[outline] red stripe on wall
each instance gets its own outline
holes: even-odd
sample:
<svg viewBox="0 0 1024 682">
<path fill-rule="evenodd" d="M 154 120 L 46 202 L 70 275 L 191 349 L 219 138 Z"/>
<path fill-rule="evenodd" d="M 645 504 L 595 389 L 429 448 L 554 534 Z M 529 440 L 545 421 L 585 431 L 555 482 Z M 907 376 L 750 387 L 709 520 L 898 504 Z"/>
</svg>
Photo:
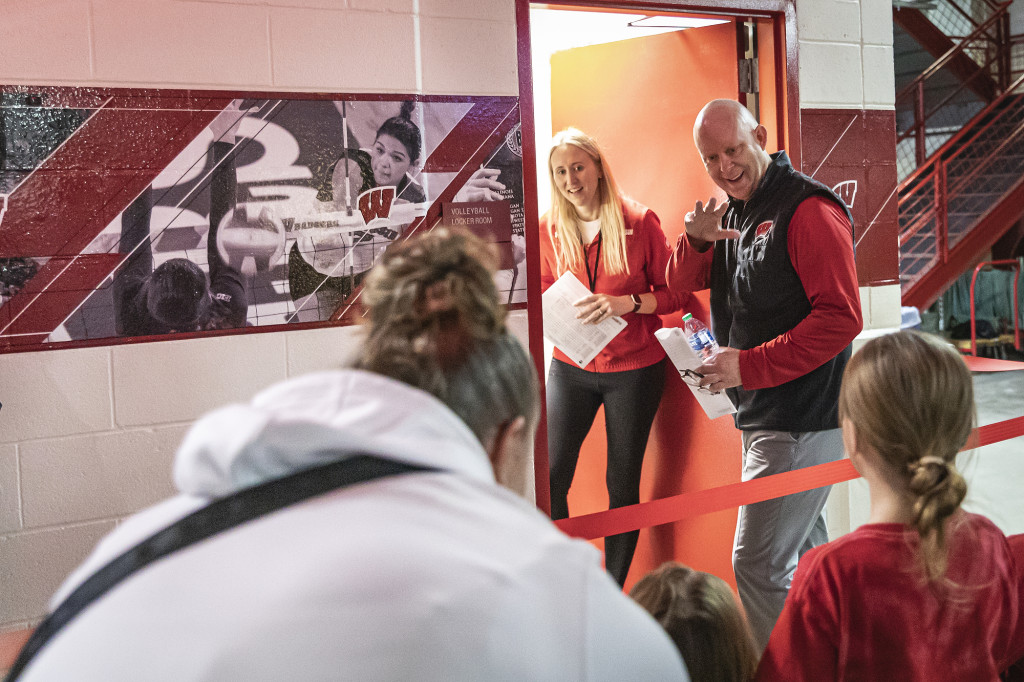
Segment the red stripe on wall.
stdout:
<svg viewBox="0 0 1024 682">
<path fill-rule="evenodd" d="M 12 192 L 0 235 L 0 257 L 51 258 L 24 290 L 0 309 L 0 348 L 42 343 L 113 271 L 122 259 L 121 255 L 79 255 L 231 101 L 228 97 L 162 96 L 139 96 L 123 93 L 106 98 L 102 106 L 63 144 Z"/>
<path fill-rule="evenodd" d="M 50 259 L 28 283 L 26 287 L 0 309 L 0 349 L 36 344 L 43 342 L 50 332 L 57 328 L 110 274 L 125 257 L 122 253 L 106 254 L 87 254 L 74 257 L 55 257 Z"/>
<path fill-rule="evenodd" d="M 188 110 L 129 108 L 145 102 L 131 98 L 113 98 L 101 109 L 95 112 L 69 140 L 59 148 L 11 194 L 0 237 L 0 257 L 77 255 L 138 195 L 217 114 L 229 100 L 207 99 L 200 108 Z M 167 98 L 162 104 L 189 103 L 193 100 Z"/>
<path fill-rule="evenodd" d="M 456 172 L 462 170 L 470 158 L 475 156 L 479 149 L 494 132 L 499 123 L 507 118 L 509 113 L 518 105 L 514 98 L 494 98 L 476 103 L 442 141 L 424 163 L 423 172 Z"/>
</svg>

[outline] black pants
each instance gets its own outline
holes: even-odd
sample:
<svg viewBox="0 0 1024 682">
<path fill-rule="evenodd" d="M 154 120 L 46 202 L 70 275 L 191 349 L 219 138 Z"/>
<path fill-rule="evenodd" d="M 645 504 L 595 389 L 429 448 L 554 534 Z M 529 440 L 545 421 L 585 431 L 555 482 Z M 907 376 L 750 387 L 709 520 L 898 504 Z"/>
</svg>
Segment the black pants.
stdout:
<svg viewBox="0 0 1024 682">
<path fill-rule="evenodd" d="M 642 462 L 652 423 L 660 403 L 665 381 L 664 360 L 645 368 L 616 372 L 589 372 L 553 358 L 551 362 L 546 389 L 548 426 L 549 472 L 552 519 L 568 517 L 567 495 L 573 479 L 582 443 L 590 430 L 599 407 L 604 404 L 608 448 L 606 478 L 610 509 L 638 503 Z M 638 530 L 608 537 L 605 541 L 605 562 L 608 571 L 621 585 L 625 582 L 638 539 Z"/>
</svg>

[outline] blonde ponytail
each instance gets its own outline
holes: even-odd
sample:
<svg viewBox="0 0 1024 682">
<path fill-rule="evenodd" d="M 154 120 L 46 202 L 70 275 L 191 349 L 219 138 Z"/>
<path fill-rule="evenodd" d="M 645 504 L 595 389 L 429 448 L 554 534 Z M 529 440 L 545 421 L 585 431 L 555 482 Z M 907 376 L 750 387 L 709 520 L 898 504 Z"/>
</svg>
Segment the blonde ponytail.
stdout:
<svg viewBox="0 0 1024 682">
<path fill-rule="evenodd" d="M 920 537 L 920 558 L 925 578 L 931 582 L 944 578 L 947 562 L 946 538 L 949 520 L 959 510 L 967 489 L 966 482 L 956 468 L 954 458 L 967 441 L 975 421 L 975 412 L 972 377 L 959 353 L 946 342 L 922 333 L 908 330 L 871 339 L 852 358 L 845 369 L 839 402 L 840 421 L 849 420 L 855 428 L 858 441 L 878 454 L 890 469 L 897 474 L 914 500 L 912 525 Z"/>
</svg>

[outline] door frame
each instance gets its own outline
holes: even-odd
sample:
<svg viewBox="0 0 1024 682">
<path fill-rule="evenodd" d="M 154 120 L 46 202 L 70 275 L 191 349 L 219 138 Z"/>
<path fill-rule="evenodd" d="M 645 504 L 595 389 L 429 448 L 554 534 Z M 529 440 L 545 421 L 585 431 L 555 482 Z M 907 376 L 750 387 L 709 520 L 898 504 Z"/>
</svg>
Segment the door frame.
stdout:
<svg viewBox="0 0 1024 682">
<path fill-rule="evenodd" d="M 778 132 L 779 148 L 786 149 L 795 167 L 800 168 L 800 114 L 798 80 L 798 52 L 795 0 L 708 0 L 698 1 L 676 0 L 647 1 L 643 0 L 562 0 L 558 2 L 540 2 L 532 0 L 515 0 L 520 118 L 521 122 L 526 255 L 528 303 L 527 307 L 529 349 L 537 371 L 540 388 L 540 415 L 534 452 L 535 493 L 537 506 L 546 513 L 550 513 L 546 411 L 544 396 L 544 347 L 540 284 L 540 258 L 537 178 L 533 171 L 536 167 L 534 104 L 530 23 L 530 7 L 590 7 L 636 13 L 680 12 L 719 15 L 740 19 L 767 18 L 772 20 L 774 39 L 774 69 L 777 93 L 786 93 L 776 100 L 776 117 L 780 124 Z"/>
</svg>

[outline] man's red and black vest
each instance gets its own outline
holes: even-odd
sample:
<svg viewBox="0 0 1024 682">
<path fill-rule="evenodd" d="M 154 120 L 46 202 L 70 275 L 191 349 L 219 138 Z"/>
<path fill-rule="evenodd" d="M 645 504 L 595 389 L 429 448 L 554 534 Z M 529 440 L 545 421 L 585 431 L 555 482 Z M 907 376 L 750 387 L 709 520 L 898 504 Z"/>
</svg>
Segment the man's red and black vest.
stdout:
<svg viewBox="0 0 1024 682">
<path fill-rule="evenodd" d="M 721 345 L 743 350 L 758 346 L 792 329 L 811 312 L 811 305 L 789 256 L 787 239 L 789 222 L 800 203 L 811 196 L 822 196 L 841 206 L 853 226 L 853 220 L 845 203 L 826 186 L 795 170 L 784 150 L 771 155 L 772 162 L 752 196 L 745 202 L 731 199 L 722 227 L 741 231 L 741 238 L 716 241 L 711 270 L 711 308 L 713 332 Z M 737 428 L 745 430 L 819 431 L 838 427 L 838 398 L 842 374 L 851 353 L 850 346 L 809 373 L 778 386 L 753 390 L 727 389 L 738 410 L 734 418 Z"/>
</svg>

